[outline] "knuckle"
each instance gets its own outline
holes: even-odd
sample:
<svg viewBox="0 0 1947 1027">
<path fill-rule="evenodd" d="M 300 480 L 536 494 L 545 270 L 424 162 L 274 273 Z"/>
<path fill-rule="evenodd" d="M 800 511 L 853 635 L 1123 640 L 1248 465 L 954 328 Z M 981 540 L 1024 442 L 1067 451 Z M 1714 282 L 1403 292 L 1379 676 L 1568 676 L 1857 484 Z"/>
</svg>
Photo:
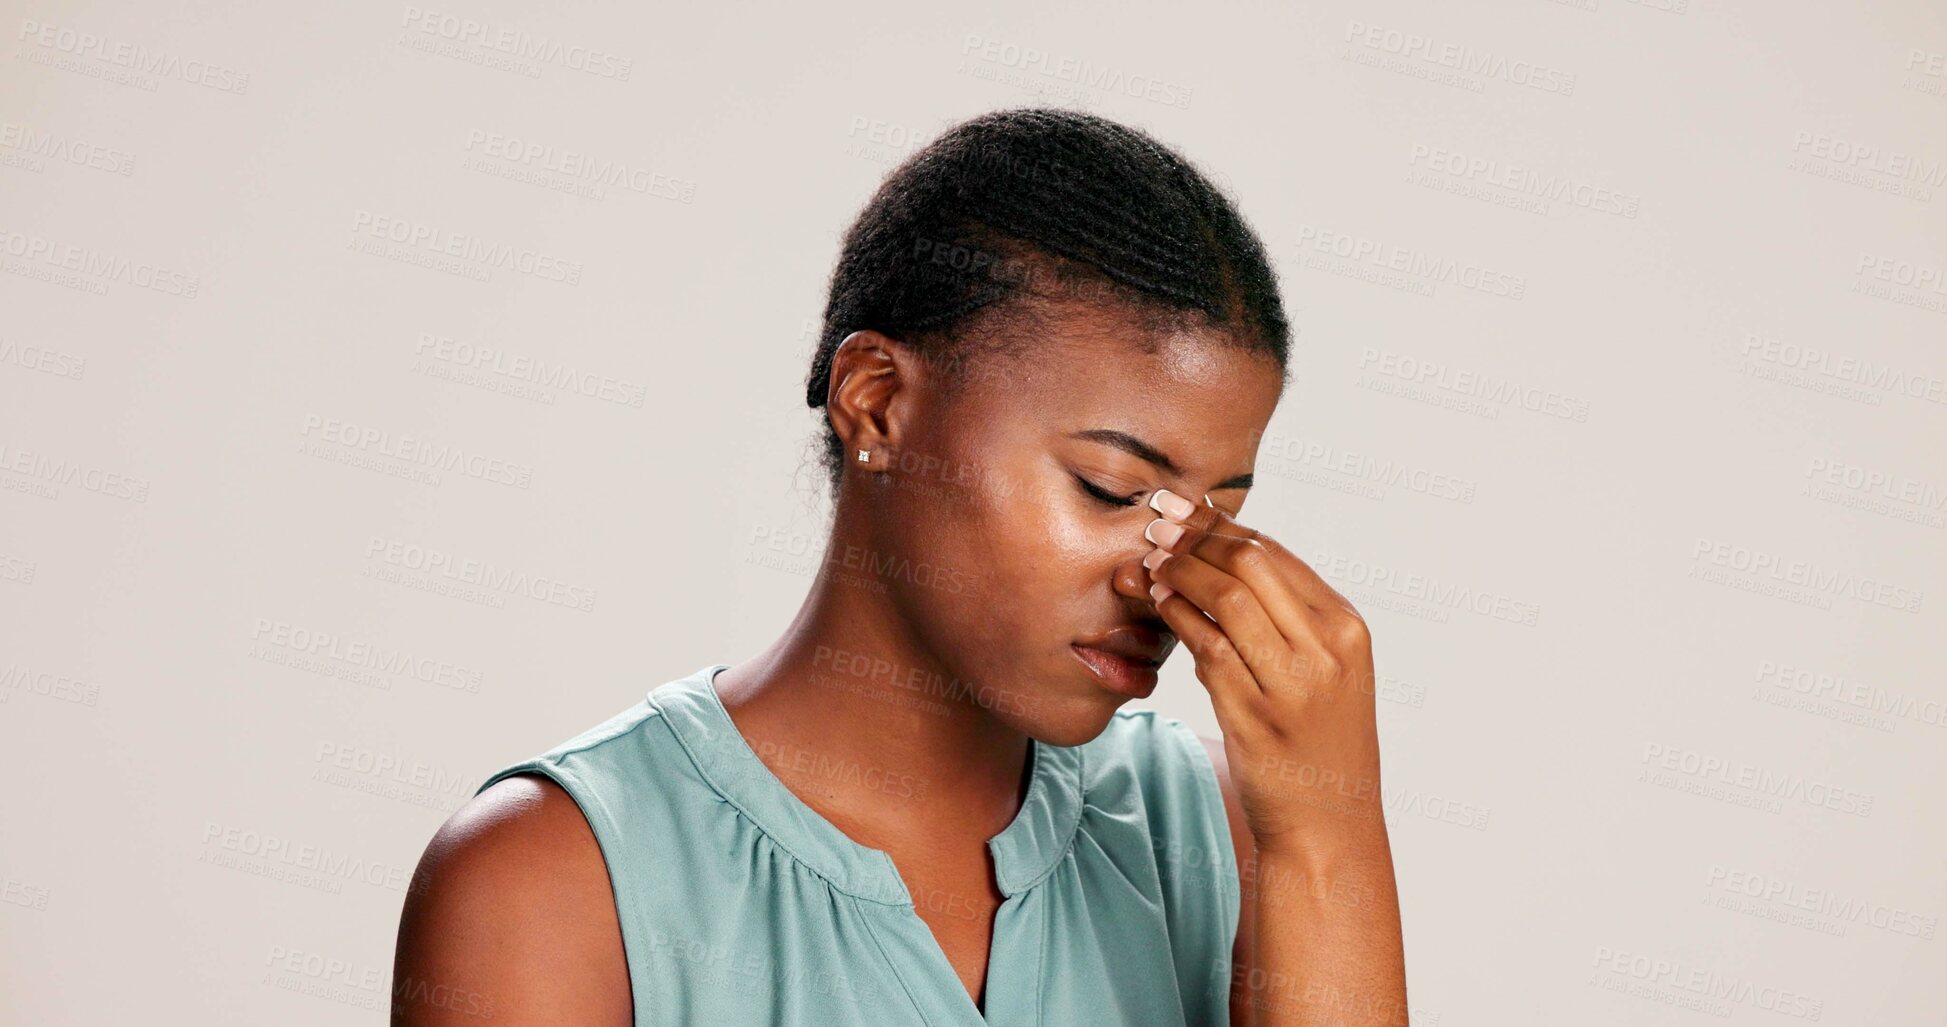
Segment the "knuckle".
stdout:
<svg viewBox="0 0 1947 1027">
<path fill-rule="evenodd" d="M 1217 587 L 1211 606 L 1221 614 L 1233 615 L 1240 614 L 1252 600 L 1252 596 L 1247 587 L 1233 579 Z"/>
<path fill-rule="evenodd" d="M 1356 646 L 1370 642 L 1371 636 L 1369 625 L 1360 614 L 1348 608 L 1345 613 L 1335 619 L 1332 629 L 1332 640 L 1342 646 Z"/>
<path fill-rule="evenodd" d="M 1260 532 L 1253 532 L 1253 545 L 1263 556 L 1267 564 L 1282 568 L 1294 561 L 1302 567 L 1307 567 L 1301 559 L 1297 559 L 1296 555 L 1274 537 Z"/>
<path fill-rule="evenodd" d="M 1239 655 L 1235 647 L 1226 636 L 1220 633 L 1216 633 L 1209 640 L 1205 646 L 1205 654 L 1220 660 L 1236 659 Z"/>
<path fill-rule="evenodd" d="M 1244 540 L 1238 547 L 1233 556 L 1233 560 L 1241 569 L 1252 572 L 1268 571 L 1273 561 L 1260 536 Z"/>
</svg>

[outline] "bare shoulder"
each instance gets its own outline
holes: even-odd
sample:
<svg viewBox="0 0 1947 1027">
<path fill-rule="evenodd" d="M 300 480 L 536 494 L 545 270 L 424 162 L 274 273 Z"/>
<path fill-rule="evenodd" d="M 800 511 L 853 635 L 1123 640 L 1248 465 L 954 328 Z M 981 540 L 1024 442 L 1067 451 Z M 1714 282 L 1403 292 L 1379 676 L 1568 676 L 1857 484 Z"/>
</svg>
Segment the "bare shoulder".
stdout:
<svg viewBox="0 0 1947 1027">
<path fill-rule="evenodd" d="M 634 1017 L 626 959 L 607 868 L 597 840 L 575 800 L 556 783 L 539 775 L 519 774 L 497 781 L 452 815 L 431 840 L 416 869 L 403 908 L 395 957 L 392 1022 L 396 1027 L 477 1024 L 487 1017 L 499 1025 L 572 1023 L 629 1025 Z"/>
</svg>

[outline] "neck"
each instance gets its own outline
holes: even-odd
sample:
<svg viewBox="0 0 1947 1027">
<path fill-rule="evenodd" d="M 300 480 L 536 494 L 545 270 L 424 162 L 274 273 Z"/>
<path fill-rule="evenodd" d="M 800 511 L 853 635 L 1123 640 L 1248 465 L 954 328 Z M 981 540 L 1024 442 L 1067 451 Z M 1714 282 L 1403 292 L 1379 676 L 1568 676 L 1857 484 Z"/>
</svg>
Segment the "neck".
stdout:
<svg viewBox="0 0 1947 1027">
<path fill-rule="evenodd" d="M 974 702 L 974 684 L 955 679 L 915 636 L 878 580 L 838 559 L 848 545 L 835 534 L 806 599 L 786 632 L 759 654 L 725 669 L 716 679 L 716 691 L 737 728 L 765 764 L 806 803 L 848 829 L 874 837 L 990 838 L 1006 827 L 1019 810 L 1027 785 L 1029 738 Z"/>
</svg>

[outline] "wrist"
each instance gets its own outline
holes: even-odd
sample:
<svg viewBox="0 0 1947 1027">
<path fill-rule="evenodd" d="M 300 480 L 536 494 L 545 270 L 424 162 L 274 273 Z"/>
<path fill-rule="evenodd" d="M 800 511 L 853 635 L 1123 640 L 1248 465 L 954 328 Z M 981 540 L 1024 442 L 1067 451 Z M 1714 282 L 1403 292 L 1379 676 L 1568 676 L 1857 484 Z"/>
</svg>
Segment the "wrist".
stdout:
<svg viewBox="0 0 1947 1027">
<path fill-rule="evenodd" d="M 1326 817 L 1310 819 L 1272 834 L 1254 836 L 1256 855 L 1260 864 L 1273 864 L 1294 869 L 1307 875 L 1324 874 L 1329 875 L 1378 866 L 1390 868 L 1390 842 L 1382 810 L 1376 803 L 1367 809 L 1338 811 Z"/>
</svg>

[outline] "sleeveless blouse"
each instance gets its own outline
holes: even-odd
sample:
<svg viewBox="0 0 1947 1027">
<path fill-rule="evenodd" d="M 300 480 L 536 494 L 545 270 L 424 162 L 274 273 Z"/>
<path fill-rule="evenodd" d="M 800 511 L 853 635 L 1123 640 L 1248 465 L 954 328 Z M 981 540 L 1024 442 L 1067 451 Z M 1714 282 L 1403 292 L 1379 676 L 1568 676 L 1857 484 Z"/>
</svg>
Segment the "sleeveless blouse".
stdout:
<svg viewBox="0 0 1947 1027">
<path fill-rule="evenodd" d="M 518 772 L 545 775 L 579 804 L 606 861 L 628 965 L 636 1023 L 642 1027 L 794 1025 L 928 1025 L 932 1027 L 1210 1027 L 1228 1024 L 1228 989 L 1240 901 L 1237 867 L 1219 787 L 1206 750 L 1185 723 L 1149 710 L 1117 710 L 1101 735 L 1075 747 L 1030 741 L 1029 789 L 1015 819 L 988 843 L 1003 901 L 996 912 L 981 1013 L 947 959 L 886 852 L 857 843 L 797 797 L 758 757 L 734 725 L 713 686 L 726 664 L 713 664 L 656 687 L 641 701 L 545 752 L 494 772 L 475 792 Z M 912 787 L 890 781 L 889 795 Z"/>
</svg>

